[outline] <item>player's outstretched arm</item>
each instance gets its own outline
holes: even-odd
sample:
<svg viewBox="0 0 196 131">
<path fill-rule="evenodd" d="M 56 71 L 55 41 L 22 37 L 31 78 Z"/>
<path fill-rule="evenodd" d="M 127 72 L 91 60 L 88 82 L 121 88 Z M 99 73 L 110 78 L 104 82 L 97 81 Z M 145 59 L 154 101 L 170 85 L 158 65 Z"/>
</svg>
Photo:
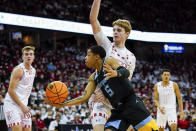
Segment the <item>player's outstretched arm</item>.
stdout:
<svg viewBox="0 0 196 131">
<path fill-rule="evenodd" d="M 15 91 L 16 88 L 18 84 L 24 73 L 22 69 L 18 67 L 14 68 L 14 69 L 11 75 L 11 79 L 9 85 L 8 92 L 10 96 L 16 104 L 20 107 L 24 114 L 29 113 L 30 109 L 30 108 L 24 105 L 19 99 Z"/>
<path fill-rule="evenodd" d="M 119 63 L 116 59 L 112 57 L 108 57 L 107 59 L 106 57 L 106 62 L 104 66 L 104 70 L 109 73 L 105 74 L 107 80 L 107 78 L 119 77 L 124 78 L 128 78 L 130 74 L 129 70 L 119 64 Z"/>
<path fill-rule="evenodd" d="M 90 15 L 90 23 L 92 27 L 93 33 L 94 34 L 96 34 L 100 32 L 101 30 L 101 26 L 98 20 L 98 15 L 99 13 L 101 0 L 94 0 L 91 8 Z M 101 40 L 97 39 L 96 40 L 99 46 L 100 44 L 101 46 Z"/>
<path fill-rule="evenodd" d="M 53 103 L 51 103 L 46 97 L 45 100 L 43 101 L 46 101 L 44 102 L 52 106 L 59 107 L 69 106 L 76 105 L 86 102 L 87 102 L 90 97 L 94 91 L 96 87 L 94 81 L 94 73 L 90 76 L 89 81 L 83 93 L 82 92 L 82 96 L 80 96 L 74 99 L 67 101 L 66 101 L 62 103 L 57 104 Z"/>
<path fill-rule="evenodd" d="M 184 117 L 183 108 L 183 104 L 180 92 L 179 87 L 177 83 L 174 83 L 174 88 L 176 96 L 178 100 L 179 108 L 181 117 L 185 118 Z"/>
</svg>

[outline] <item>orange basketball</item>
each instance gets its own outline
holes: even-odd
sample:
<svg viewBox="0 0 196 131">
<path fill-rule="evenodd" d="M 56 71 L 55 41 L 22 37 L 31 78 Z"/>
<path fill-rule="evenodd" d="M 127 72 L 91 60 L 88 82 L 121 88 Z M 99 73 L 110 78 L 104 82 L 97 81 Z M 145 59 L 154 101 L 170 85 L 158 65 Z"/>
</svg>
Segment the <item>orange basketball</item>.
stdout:
<svg viewBox="0 0 196 131">
<path fill-rule="evenodd" d="M 65 101 L 68 96 L 68 90 L 67 86 L 63 83 L 59 81 L 55 81 L 49 84 L 48 85 L 46 89 L 46 96 L 48 99 L 48 100 L 53 102 L 54 103 L 60 103 Z"/>
</svg>

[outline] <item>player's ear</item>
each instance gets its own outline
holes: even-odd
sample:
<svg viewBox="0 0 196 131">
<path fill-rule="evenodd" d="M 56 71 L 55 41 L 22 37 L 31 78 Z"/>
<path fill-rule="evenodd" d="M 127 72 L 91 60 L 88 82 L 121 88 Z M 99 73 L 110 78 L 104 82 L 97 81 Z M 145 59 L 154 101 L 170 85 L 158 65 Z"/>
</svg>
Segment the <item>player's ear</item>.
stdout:
<svg viewBox="0 0 196 131">
<path fill-rule="evenodd" d="M 96 60 L 99 60 L 100 58 L 99 54 L 98 56 L 97 54 L 95 57 Z"/>
</svg>

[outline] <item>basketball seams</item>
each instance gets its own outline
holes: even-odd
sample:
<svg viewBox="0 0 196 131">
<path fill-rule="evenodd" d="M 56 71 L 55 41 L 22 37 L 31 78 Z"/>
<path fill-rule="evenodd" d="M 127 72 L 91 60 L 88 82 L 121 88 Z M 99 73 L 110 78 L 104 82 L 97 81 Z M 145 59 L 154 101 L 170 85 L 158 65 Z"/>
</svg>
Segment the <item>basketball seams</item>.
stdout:
<svg viewBox="0 0 196 131">
<path fill-rule="evenodd" d="M 53 83 L 56 90 L 56 93 L 55 93 L 57 96 L 59 100 L 59 95 L 55 84 L 55 83 Z M 60 102 L 61 101 L 59 101 L 59 102 Z"/>
<path fill-rule="evenodd" d="M 59 81 L 55 81 L 51 83 L 49 84 L 51 84 L 53 88 L 52 89 L 48 86 L 46 89 L 46 95 L 48 99 L 49 100 L 55 103 L 59 103 L 65 101 L 69 93 L 66 85 L 63 83 Z"/>
</svg>

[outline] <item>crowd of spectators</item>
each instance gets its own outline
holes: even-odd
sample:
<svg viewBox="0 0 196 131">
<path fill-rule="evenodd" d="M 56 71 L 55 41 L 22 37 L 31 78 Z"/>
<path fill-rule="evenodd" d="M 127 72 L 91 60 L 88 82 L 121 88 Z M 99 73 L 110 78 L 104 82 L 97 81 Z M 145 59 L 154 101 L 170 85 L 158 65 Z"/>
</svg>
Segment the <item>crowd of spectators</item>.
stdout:
<svg viewBox="0 0 196 131">
<path fill-rule="evenodd" d="M 34 84 L 30 98 L 29 103 L 32 109 L 32 113 L 33 127 L 39 130 L 45 130 L 49 128 L 53 129 L 57 120 L 60 124 L 90 124 L 90 114 L 87 103 L 81 105 L 68 107 L 58 108 L 52 107 L 47 105 L 43 102 L 43 98 L 45 94 L 45 89 L 49 83 L 56 80 L 61 81 L 67 85 L 69 91 L 69 95 L 68 99 L 71 99 L 80 96 L 85 87 L 87 83 L 87 79 L 93 71 L 85 67 L 84 60 L 86 52 L 85 48 L 81 51 L 79 45 L 74 44 L 70 45 L 65 43 L 63 48 L 55 50 L 51 49 L 38 48 L 36 51 L 36 56 L 33 65 L 36 68 L 37 72 L 36 78 Z M 195 60 L 193 56 L 189 56 L 189 59 L 182 54 L 170 54 L 160 55 L 156 55 L 156 59 L 142 60 L 137 59 L 136 68 L 132 79 L 132 83 L 136 93 L 140 97 L 141 97 L 154 118 L 156 118 L 156 108 L 153 102 L 153 87 L 156 82 L 160 81 L 160 73 L 161 69 L 165 68 L 169 68 L 172 72 L 171 71 L 172 76 L 171 79 L 178 83 L 180 88 L 184 106 L 184 110 L 186 118 L 185 120 L 178 119 L 179 123 L 179 128 L 183 128 L 186 129 L 191 128 L 196 120 L 196 106 L 196 64 Z M 4 98 L 7 91 L 9 83 L 10 75 L 13 68 L 21 62 L 21 52 L 22 44 L 17 42 L 12 42 L 10 43 L 5 40 L 0 40 L 0 50 L 1 54 L 0 61 L 1 61 L 0 68 L 0 91 Z M 155 56 L 150 56 L 150 58 L 154 58 Z M 86 45 L 87 48 L 90 45 Z M 2 35 L 1 39 L 4 37 Z"/>
<path fill-rule="evenodd" d="M 121 18 L 127 19 L 131 21 L 134 30 L 150 31 L 161 32 L 192 33 L 196 33 L 196 13 L 194 9 L 196 8 L 196 0 L 185 0 L 187 1 L 179 0 L 181 1 L 173 0 L 149 0 L 147 1 L 143 0 L 137 1 L 139 0 L 117 0 L 113 1 L 109 0 L 103 0 L 101 6 L 100 14 L 99 19 L 103 25 L 107 25 L 111 26 L 112 21 Z M 93 0 L 63 0 L 65 1 L 57 0 L 52 1 L 48 0 L 36 0 L 32 1 L 28 0 L 29 1 L 17 0 L 14 1 L 10 0 L 2 0 L 0 3 L 0 11 L 13 13 L 27 15 L 45 17 L 54 18 L 64 20 L 68 20 L 80 22 L 84 22 L 89 23 L 89 14 L 90 10 Z"/>
</svg>

